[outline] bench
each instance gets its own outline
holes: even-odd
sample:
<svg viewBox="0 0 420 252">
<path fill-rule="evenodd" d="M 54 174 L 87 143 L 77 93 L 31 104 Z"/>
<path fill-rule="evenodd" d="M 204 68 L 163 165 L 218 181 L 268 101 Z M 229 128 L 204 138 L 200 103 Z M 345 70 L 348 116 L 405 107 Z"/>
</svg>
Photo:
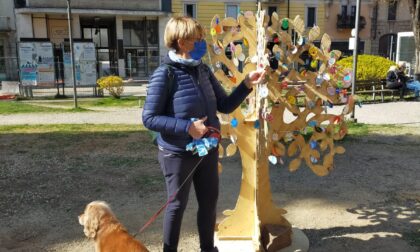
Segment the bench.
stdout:
<svg viewBox="0 0 420 252">
<path fill-rule="evenodd" d="M 356 81 L 355 90 L 355 94 L 372 94 L 372 100 L 375 101 L 376 99 L 376 95 L 380 93 L 381 99 L 381 101 L 384 102 L 384 94 L 387 93 L 387 94 L 391 94 L 392 98 L 390 99 L 394 100 L 395 95 L 398 94 L 401 101 L 403 99 L 404 95 L 404 89 L 389 89 L 385 88 L 386 84 L 386 80 L 382 79 L 383 80 L 366 80 Z"/>
</svg>

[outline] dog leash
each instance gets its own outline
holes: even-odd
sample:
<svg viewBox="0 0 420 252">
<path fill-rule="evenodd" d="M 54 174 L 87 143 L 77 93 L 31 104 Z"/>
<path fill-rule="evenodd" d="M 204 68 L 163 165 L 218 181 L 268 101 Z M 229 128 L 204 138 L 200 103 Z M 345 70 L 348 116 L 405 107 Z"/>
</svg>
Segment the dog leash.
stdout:
<svg viewBox="0 0 420 252">
<path fill-rule="evenodd" d="M 135 237 L 139 234 L 143 232 L 146 228 L 152 224 L 160 214 L 169 204 L 169 203 L 173 201 L 178 193 L 182 188 L 191 176 L 195 171 L 204 158 L 205 157 L 201 157 L 197 164 L 195 166 L 191 171 L 183 182 L 177 190 L 171 195 L 167 201 L 143 226 L 138 232 L 133 235 L 133 237 Z"/>
<path fill-rule="evenodd" d="M 135 237 L 139 234 L 143 232 L 146 228 L 152 224 L 160 214 L 169 204 L 169 203 L 173 201 L 178 193 L 182 188 L 191 176 L 195 171 L 199 165 L 203 160 L 207 152 L 200 158 L 200 159 L 195 166 L 191 171 L 183 182 L 175 192 L 170 196 L 165 204 L 148 220 L 138 232 L 133 235 L 133 237 Z M 218 144 L 221 140 L 221 135 L 219 130 L 213 127 L 206 127 L 208 128 L 208 132 L 206 133 L 206 137 L 211 138 L 216 138 Z"/>
</svg>

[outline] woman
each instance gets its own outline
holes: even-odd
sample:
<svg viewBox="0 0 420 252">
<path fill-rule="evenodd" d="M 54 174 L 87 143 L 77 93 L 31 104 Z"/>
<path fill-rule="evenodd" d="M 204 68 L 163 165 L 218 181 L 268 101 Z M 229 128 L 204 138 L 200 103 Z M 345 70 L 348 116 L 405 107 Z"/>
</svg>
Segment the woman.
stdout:
<svg viewBox="0 0 420 252">
<path fill-rule="evenodd" d="M 188 17 L 175 17 L 170 19 L 166 26 L 164 38 L 166 46 L 171 50 L 161 66 L 151 76 L 142 117 L 145 127 L 159 133 L 157 140 L 159 149 L 158 158 L 166 183 L 168 198 L 172 195 L 183 185 L 174 199 L 168 205 L 164 219 L 164 252 L 177 251 L 181 225 L 183 214 L 187 204 L 190 187 L 194 184 L 198 206 L 197 221 L 201 252 L 218 251 L 214 246 L 214 233 L 219 180 L 218 175 L 218 152 L 216 147 L 202 158 L 186 150 L 186 146 L 194 139 L 199 139 L 206 135 L 209 126 L 220 130 L 220 125 L 216 112 L 229 113 L 235 110 L 252 90 L 252 86 L 262 81 L 265 75 L 263 71 L 253 71 L 245 79 L 231 94 L 227 95 L 222 87 L 208 67 L 200 59 L 205 55 L 207 46 L 204 37 L 204 28 L 193 19 Z"/>
<path fill-rule="evenodd" d="M 386 81 L 386 88 L 391 89 L 404 89 L 405 87 L 405 76 L 400 73 L 397 67 L 398 66 L 390 66 L 390 67 L 387 74 Z"/>
<path fill-rule="evenodd" d="M 415 94 L 415 96 L 416 100 L 420 100 L 420 96 L 419 98 L 420 92 L 420 82 L 417 80 L 412 80 L 408 78 L 405 74 L 406 66 L 405 62 L 399 62 L 398 64 L 399 76 L 402 76 L 400 77 L 405 83 L 406 87 L 408 90 L 412 90 Z"/>
</svg>

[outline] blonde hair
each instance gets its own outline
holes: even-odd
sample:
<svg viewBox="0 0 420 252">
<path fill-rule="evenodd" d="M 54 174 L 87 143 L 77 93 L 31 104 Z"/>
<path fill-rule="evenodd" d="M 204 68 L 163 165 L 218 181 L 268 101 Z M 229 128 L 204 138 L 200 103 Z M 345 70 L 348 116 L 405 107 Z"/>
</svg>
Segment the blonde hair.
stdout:
<svg viewBox="0 0 420 252">
<path fill-rule="evenodd" d="M 165 29 L 164 40 L 166 48 L 178 50 L 179 49 L 178 44 L 178 40 L 181 39 L 185 40 L 192 39 L 197 37 L 204 38 L 205 34 L 204 28 L 200 25 L 197 21 L 190 17 L 172 17 L 168 22 Z"/>
<path fill-rule="evenodd" d="M 399 68 L 406 67 L 406 63 L 404 61 L 400 61 L 399 63 L 398 61 L 398 66 Z"/>
<path fill-rule="evenodd" d="M 397 66 L 394 65 L 390 66 L 390 67 L 388 71 L 396 71 L 397 70 Z"/>
</svg>

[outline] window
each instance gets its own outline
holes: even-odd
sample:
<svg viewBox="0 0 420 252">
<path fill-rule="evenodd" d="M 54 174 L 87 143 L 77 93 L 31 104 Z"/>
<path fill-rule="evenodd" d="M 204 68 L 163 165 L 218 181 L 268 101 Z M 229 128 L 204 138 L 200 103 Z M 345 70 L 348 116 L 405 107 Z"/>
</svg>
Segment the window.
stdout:
<svg viewBox="0 0 420 252">
<path fill-rule="evenodd" d="M 237 19 L 237 18 L 239 11 L 239 7 L 238 5 L 228 4 L 226 6 L 226 17 L 231 17 L 235 19 Z"/>
<path fill-rule="evenodd" d="M 89 27 L 87 28 L 83 28 L 83 38 L 88 39 L 92 39 L 96 46 L 97 47 L 108 47 L 109 42 L 108 37 L 108 29 L 106 28 L 93 28 Z"/>
<path fill-rule="evenodd" d="M 306 26 L 309 27 L 314 27 L 316 24 L 316 7 L 307 7 L 307 16 L 306 20 L 307 20 Z"/>
<path fill-rule="evenodd" d="M 148 46 L 154 46 L 158 47 L 159 43 L 158 32 L 158 20 L 147 20 L 147 24 L 146 29 L 147 30 L 146 34 L 146 38 Z"/>
<path fill-rule="evenodd" d="M 394 20 L 396 20 L 397 6 L 397 1 L 390 1 L 388 5 L 388 19 L 389 21 Z"/>
<path fill-rule="evenodd" d="M 146 21 L 144 20 L 140 20 L 136 21 L 123 21 L 123 45 L 126 46 L 145 46 L 145 31 Z"/>
<path fill-rule="evenodd" d="M 184 7 L 184 14 L 187 16 L 194 18 L 196 18 L 196 4 L 185 4 Z"/>
<path fill-rule="evenodd" d="M 386 34 L 382 36 L 381 36 L 379 40 L 379 46 L 378 53 L 379 55 L 394 61 L 395 60 L 395 56 L 397 40 L 397 34 Z"/>
<path fill-rule="evenodd" d="M 269 6 L 268 9 L 268 14 L 270 18 L 270 20 L 268 24 L 270 27 L 272 23 L 271 21 L 271 17 L 274 12 L 278 13 L 277 12 L 277 7 L 275 6 Z"/>
<path fill-rule="evenodd" d="M 341 13 L 342 17 L 346 17 L 347 15 L 347 5 L 342 5 L 341 8 Z"/>
<path fill-rule="evenodd" d="M 123 21 L 123 45 L 126 47 L 137 47 L 150 46 L 154 46 L 158 47 L 159 42 L 158 31 L 158 20 L 146 19 L 148 20 L 128 21 Z"/>
<path fill-rule="evenodd" d="M 351 6 L 351 17 L 355 17 L 356 15 L 356 6 Z"/>
</svg>

